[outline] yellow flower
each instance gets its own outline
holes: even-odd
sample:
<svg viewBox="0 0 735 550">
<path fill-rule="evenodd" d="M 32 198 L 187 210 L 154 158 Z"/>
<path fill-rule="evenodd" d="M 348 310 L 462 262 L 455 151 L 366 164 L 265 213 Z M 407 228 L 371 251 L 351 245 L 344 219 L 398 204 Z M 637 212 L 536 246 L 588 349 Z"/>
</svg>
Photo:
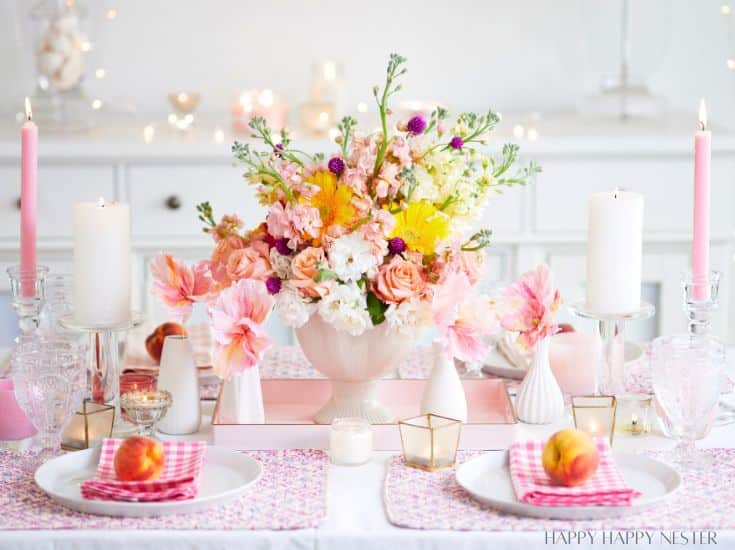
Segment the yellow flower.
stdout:
<svg viewBox="0 0 735 550">
<path fill-rule="evenodd" d="M 322 223 L 322 234 L 332 225 L 339 225 L 346 226 L 355 219 L 355 210 L 351 203 L 353 196 L 351 189 L 345 185 L 338 185 L 336 176 L 328 171 L 319 171 L 305 181 L 318 187 L 319 191 L 309 200 L 312 207 L 318 209 Z"/>
<path fill-rule="evenodd" d="M 396 224 L 390 237 L 400 237 L 405 243 L 408 249 L 417 251 L 424 255 L 433 254 L 438 241 L 445 239 L 449 236 L 450 228 L 448 217 L 427 201 L 411 202 L 405 210 L 395 214 Z"/>
</svg>

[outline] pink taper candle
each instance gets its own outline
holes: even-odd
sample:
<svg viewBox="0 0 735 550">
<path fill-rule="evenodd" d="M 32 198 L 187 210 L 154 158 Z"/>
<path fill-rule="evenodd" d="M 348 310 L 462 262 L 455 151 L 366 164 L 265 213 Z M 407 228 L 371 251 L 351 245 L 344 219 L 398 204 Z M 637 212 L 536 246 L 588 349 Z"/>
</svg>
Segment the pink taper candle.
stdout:
<svg viewBox="0 0 735 550">
<path fill-rule="evenodd" d="M 710 174 L 711 152 L 711 133 L 707 129 L 707 117 L 704 99 L 700 101 L 699 116 L 700 131 L 695 133 L 695 166 L 694 199 L 693 239 L 692 252 L 692 269 L 694 285 L 694 299 L 705 300 L 709 298 L 707 285 L 697 283 L 707 281 L 709 270 L 710 228 Z"/>
<path fill-rule="evenodd" d="M 32 119 L 32 113 L 29 98 L 25 98 L 25 107 L 27 118 L 26 122 L 22 125 L 21 135 L 22 139 L 21 146 L 21 195 L 20 264 L 22 272 L 35 271 L 36 267 L 37 213 L 37 163 L 38 129 Z M 22 292 L 24 296 L 32 296 L 35 292 L 32 279 L 22 279 Z"/>
</svg>

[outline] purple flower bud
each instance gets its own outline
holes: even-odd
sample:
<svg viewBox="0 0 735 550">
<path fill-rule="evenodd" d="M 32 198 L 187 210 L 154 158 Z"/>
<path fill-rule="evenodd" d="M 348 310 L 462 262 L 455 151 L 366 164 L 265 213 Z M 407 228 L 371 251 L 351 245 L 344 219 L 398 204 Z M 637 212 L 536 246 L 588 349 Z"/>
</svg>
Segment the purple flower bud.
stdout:
<svg viewBox="0 0 735 550">
<path fill-rule="evenodd" d="M 284 147 L 282 143 L 278 143 L 275 147 L 277 150 L 282 151 L 284 150 Z M 280 153 L 276 152 L 275 155 L 275 156 L 279 158 L 283 158 L 283 157 Z"/>
<path fill-rule="evenodd" d="M 282 283 L 280 278 L 274 276 L 270 276 L 266 281 L 266 288 L 270 294 L 277 294 L 281 289 Z"/>
<path fill-rule="evenodd" d="M 407 122 L 406 128 L 408 132 L 414 135 L 418 135 L 423 133 L 426 129 L 427 123 L 423 116 L 419 115 L 415 115 Z"/>
<path fill-rule="evenodd" d="M 291 251 L 288 245 L 288 238 L 280 238 L 275 240 L 274 245 L 277 251 L 282 255 L 290 255 Z"/>
<path fill-rule="evenodd" d="M 329 171 L 338 176 L 339 176 L 343 173 L 345 168 L 345 164 L 343 160 L 339 157 L 332 157 L 328 162 L 328 167 Z"/>
<path fill-rule="evenodd" d="M 449 145 L 456 150 L 461 150 L 464 144 L 464 142 L 462 138 L 458 136 L 456 136 L 451 139 Z"/>
<path fill-rule="evenodd" d="M 393 254 L 399 254 L 406 250 L 406 246 L 405 242 L 402 238 L 398 237 L 394 237 L 389 240 L 388 245 L 389 251 Z"/>
</svg>

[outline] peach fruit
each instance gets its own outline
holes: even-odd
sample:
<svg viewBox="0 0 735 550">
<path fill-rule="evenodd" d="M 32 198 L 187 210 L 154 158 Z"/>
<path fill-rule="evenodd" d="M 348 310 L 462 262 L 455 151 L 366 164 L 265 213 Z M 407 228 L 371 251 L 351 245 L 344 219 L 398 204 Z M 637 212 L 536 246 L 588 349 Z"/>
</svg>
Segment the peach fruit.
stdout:
<svg viewBox="0 0 735 550">
<path fill-rule="evenodd" d="M 180 335 L 187 336 L 187 331 L 183 326 L 177 323 L 171 322 L 167 322 L 158 326 L 146 339 L 145 345 L 150 356 L 158 363 L 160 360 L 165 337 L 171 335 Z"/>
<path fill-rule="evenodd" d="M 165 460 L 163 445 L 158 441 L 148 437 L 136 435 L 126 438 L 117 449 L 114 458 L 114 468 L 118 479 L 122 481 L 151 481 L 159 478 L 164 470 Z"/>
<path fill-rule="evenodd" d="M 574 429 L 566 429 L 555 433 L 548 441 L 542 453 L 542 462 L 545 471 L 553 481 L 559 484 L 571 487 L 583 484 L 593 475 L 599 465 L 599 454 L 596 444 L 586 432 Z"/>
</svg>

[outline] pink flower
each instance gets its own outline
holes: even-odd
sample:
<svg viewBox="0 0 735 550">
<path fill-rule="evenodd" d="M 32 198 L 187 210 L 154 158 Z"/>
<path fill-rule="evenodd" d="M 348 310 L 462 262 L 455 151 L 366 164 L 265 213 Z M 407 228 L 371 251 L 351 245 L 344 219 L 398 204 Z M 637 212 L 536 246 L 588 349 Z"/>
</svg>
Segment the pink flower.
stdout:
<svg viewBox="0 0 735 550">
<path fill-rule="evenodd" d="M 314 280 L 319 271 L 320 267 L 327 267 L 328 263 L 323 248 L 308 247 L 295 256 L 291 263 L 292 277 L 291 281 L 292 286 L 298 289 L 302 296 L 310 298 L 320 298 L 326 296 L 329 291 L 329 286 L 326 282 L 318 283 Z"/>
<path fill-rule="evenodd" d="M 215 242 L 218 243 L 222 240 L 235 234 L 236 235 L 238 230 L 242 228 L 243 224 L 242 220 L 238 216 L 233 214 L 234 215 L 225 215 L 216 226 L 207 230 L 212 236 Z"/>
<path fill-rule="evenodd" d="M 174 317 L 181 321 L 187 319 L 191 313 L 194 303 L 210 300 L 215 288 L 215 282 L 212 276 L 210 265 L 208 261 L 200 262 L 192 267 L 187 266 L 169 255 L 161 253 L 151 261 L 150 266 L 154 281 L 153 292 Z"/>
<path fill-rule="evenodd" d="M 467 276 L 461 272 L 451 272 L 442 285 L 437 285 L 433 301 L 433 315 L 435 325 L 444 339 L 446 346 L 452 355 L 464 361 L 480 361 L 487 355 L 487 346 L 482 338 L 497 331 L 498 325 L 491 300 L 485 296 L 479 296 L 474 292 Z"/>
<path fill-rule="evenodd" d="M 270 347 L 271 343 L 263 326 L 273 306 L 274 302 L 263 283 L 259 281 L 245 279 L 239 281 L 221 293 L 216 303 L 210 310 L 214 340 L 216 344 L 213 363 L 214 370 L 221 379 L 228 379 L 256 365 L 260 360 L 264 351 Z"/>
<path fill-rule="evenodd" d="M 526 349 L 532 349 L 538 340 L 553 335 L 559 327 L 554 323 L 553 316 L 560 306 L 561 298 L 558 290 L 553 289 L 551 272 L 546 264 L 540 264 L 536 269 L 523 274 L 518 281 L 506 288 L 503 293 L 501 324 L 506 330 L 519 332 L 518 343 Z"/>
<path fill-rule="evenodd" d="M 387 303 L 400 303 L 420 295 L 424 291 L 425 283 L 421 270 L 415 263 L 404 260 L 401 256 L 395 255 L 389 263 L 381 266 L 377 276 L 373 282 L 372 289 L 378 298 Z"/>
<path fill-rule="evenodd" d="M 270 263 L 270 248 L 266 242 L 257 240 L 252 242 L 249 246 L 235 251 L 230 255 L 226 265 L 226 270 L 228 278 L 233 281 L 237 281 L 243 279 L 254 279 L 264 281 L 274 273 Z"/>
<path fill-rule="evenodd" d="M 217 264 L 226 265 L 230 255 L 236 250 L 243 248 L 245 246 L 245 242 L 242 237 L 235 235 L 231 235 L 219 241 L 212 252 L 211 261 Z"/>
<path fill-rule="evenodd" d="M 410 164 L 412 160 L 411 155 L 411 149 L 408 141 L 402 136 L 394 136 L 390 143 L 390 152 L 396 159 L 400 167 Z"/>
<path fill-rule="evenodd" d="M 279 201 L 271 206 L 266 218 L 268 233 L 275 238 L 288 238 L 288 246 L 294 251 L 304 238 L 315 238 L 319 236 L 322 224 L 318 209 L 302 204 L 284 206 Z"/>
</svg>

